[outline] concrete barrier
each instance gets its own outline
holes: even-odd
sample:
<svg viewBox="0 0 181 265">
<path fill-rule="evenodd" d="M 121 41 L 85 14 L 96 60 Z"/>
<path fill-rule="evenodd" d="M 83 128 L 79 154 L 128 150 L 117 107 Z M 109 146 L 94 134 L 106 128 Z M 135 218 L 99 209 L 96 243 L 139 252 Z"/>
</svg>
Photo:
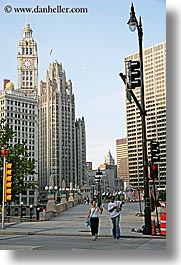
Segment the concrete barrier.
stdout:
<svg viewBox="0 0 181 265">
<path fill-rule="evenodd" d="M 60 203 L 55 205 L 55 209 L 52 210 L 39 212 L 39 220 L 36 220 L 36 214 L 34 215 L 33 216 L 31 220 L 30 217 L 22 217 L 22 218 L 19 216 L 5 216 L 5 222 L 10 223 L 15 223 L 40 221 L 47 221 L 54 217 L 59 215 L 60 213 L 65 211 L 71 208 L 80 203 L 84 203 L 83 202 L 81 199 L 75 198 L 74 201 L 67 201 L 63 203 Z M 20 207 L 15 206 L 13 206 L 19 210 L 19 213 L 17 214 L 20 214 Z M 28 209 L 27 211 L 29 212 L 29 207 L 26 208 Z M 1 214 L 0 212 L 0 216 L 1 218 Z M 1 223 L 1 219 L 0 221 Z"/>
<path fill-rule="evenodd" d="M 66 211 L 68 209 L 73 207 L 79 203 L 78 201 L 66 201 L 68 202 L 56 204 L 56 206 L 55 210 L 52 210 L 40 212 L 40 216 L 39 220 L 41 221 L 45 221 L 49 220 L 53 217 L 57 216 L 58 215 L 62 212 Z"/>
</svg>

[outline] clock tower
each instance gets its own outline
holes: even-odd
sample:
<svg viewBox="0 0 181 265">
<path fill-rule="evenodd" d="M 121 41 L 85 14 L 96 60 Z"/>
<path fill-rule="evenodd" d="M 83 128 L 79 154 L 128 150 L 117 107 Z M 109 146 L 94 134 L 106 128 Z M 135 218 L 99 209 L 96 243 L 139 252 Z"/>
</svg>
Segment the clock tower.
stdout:
<svg viewBox="0 0 181 265">
<path fill-rule="evenodd" d="M 32 29 L 30 28 L 30 24 L 26 24 L 25 28 L 23 30 L 23 34 L 22 38 L 19 42 L 18 47 L 18 53 L 17 57 L 18 65 L 18 89 L 24 92 L 29 96 L 33 96 L 38 94 L 38 62 L 37 45 L 35 41 L 32 36 Z"/>
</svg>

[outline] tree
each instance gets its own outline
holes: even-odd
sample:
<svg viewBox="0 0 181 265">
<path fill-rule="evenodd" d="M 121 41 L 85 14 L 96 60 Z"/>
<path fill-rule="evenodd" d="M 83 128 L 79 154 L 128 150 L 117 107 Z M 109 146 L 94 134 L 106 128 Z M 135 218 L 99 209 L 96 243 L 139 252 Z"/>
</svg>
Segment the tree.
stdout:
<svg viewBox="0 0 181 265">
<path fill-rule="evenodd" d="M 12 196 L 12 200 L 16 200 L 16 195 L 18 195 L 29 188 L 34 189 L 38 184 L 37 182 L 27 181 L 25 180 L 27 176 L 36 174 L 35 173 L 35 163 L 36 163 L 35 159 L 30 159 L 29 153 L 25 143 L 26 142 L 17 144 L 13 147 L 10 146 L 9 143 L 10 140 L 13 139 L 15 133 L 13 131 L 5 121 L 5 119 L 1 119 L 0 124 L 0 143 L 1 149 L 4 148 L 8 149 L 8 155 L 6 156 L 6 160 L 10 163 L 12 163 L 12 173 L 13 181 Z M 0 161 L 0 197 L 2 197 L 3 169 L 3 155 Z"/>
<path fill-rule="evenodd" d="M 160 190 L 159 193 L 158 199 L 162 201 L 166 201 L 166 190 Z"/>
<path fill-rule="evenodd" d="M 0 145 L 1 149 L 4 148 L 8 149 L 9 145 L 9 140 L 12 139 L 15 133 L 13 131 L 6 122 L 6 121 L 3 117 L 0 121 Z"/>
</svg>

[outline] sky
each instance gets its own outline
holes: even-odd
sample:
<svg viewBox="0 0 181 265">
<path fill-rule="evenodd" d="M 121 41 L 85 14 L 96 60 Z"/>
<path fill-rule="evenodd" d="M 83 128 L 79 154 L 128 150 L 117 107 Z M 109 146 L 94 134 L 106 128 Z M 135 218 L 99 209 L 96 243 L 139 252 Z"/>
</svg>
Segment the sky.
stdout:
<svg viewBox="0 0 181 265">
<path fill-rule="evenodd" d="M 39 80 L 45 81 L 46 73 L 50 63 L 55 60 L 62 63 L 66 73 L 67 79 L 71 79 L 73 84 L 73 92 L 75 96 L 76 112 L 76 118 L 84 117 L 86 128 L 87 152 L 87 161 L 92 161 L 95 169 L 103 162 L 109 150 L 110 150 L 116 162 L 116 139 L 122 138 L 126 137 L 126 112 L 125 105 L 126 97 L 125 88 L 123 83 L 119 76 L 119 72 L 124 72 L 124 57 L 138 51 L 138 45 L 137 32 L 130 32 L 127 24 L 129 17 L 132 0 L 114 0 L 110 1 L 104 0 L 36 0 L 0 0 L 0 81 L 3 89 L 3 78 L 10 78 L 17 88 L 17 56 L 18 42 L 22 36 L 22 31 L 27 21 L 30 25 L 33 31 L 33 36 L 37 43 L 38 47 L 39 69 Z M 143 47 L 146 48 L 166 40 L 166 4 L 164 0 L 135 0 L 134 4 L 137 20 L 141 15 L 143 27 Z M 87 13 L 78 13 L 74 14 L 66 13 L 16 13 L 13 8 L 21 8 L 25 7 L 32 8 L 46 8 L 48 5 L 52 8 L 57 6 L 72 8 L 87 8 Z M 13 11 L 6 14 L 5 10 L 9 10 L 10 5 Z M 53 50 L 52 55 L 49 55 L 51 49 Z"/>
</svg>

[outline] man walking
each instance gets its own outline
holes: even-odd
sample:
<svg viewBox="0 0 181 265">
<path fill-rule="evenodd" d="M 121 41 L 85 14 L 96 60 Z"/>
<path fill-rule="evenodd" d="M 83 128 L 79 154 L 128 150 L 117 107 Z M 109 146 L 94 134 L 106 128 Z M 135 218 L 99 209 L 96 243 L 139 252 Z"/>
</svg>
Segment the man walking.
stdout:
<svg viewBox="0 0 181 265">
<path fill-rule="evenodd" d="M 115 197 L 113 196 L 112 195 L 111 200 L 108 205 L 108 210 L 110 214 L 111 222 L 112 220 L 112 231 L 113 237 L 119 239 L 120 237 L 120 211 L 123 204 L 123 202 L 121 201 L 115 201 Z"/>
</svg>

